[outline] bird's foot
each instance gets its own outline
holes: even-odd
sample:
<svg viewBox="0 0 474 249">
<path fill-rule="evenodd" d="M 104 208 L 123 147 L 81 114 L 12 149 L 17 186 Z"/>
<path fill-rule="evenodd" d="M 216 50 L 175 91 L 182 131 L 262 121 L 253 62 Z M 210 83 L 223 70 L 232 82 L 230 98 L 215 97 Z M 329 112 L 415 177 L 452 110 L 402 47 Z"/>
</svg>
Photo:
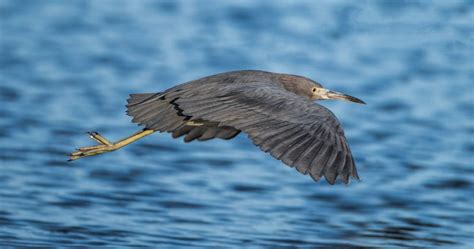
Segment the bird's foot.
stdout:
<svg viewBox="0 0 474 249">
<path fill-rule="evenodd" d="M 67 161 L 71 161 L 79 159 L 85 157 L 91 156 L 108 152 L 118 149 L 116 145 L 115 144 L 110 142 L 99 134 L 100 133 L 94 132 L 88 132 L 90 138 L 94 140 L 100 144 L 98 145 L 78 148 L 75 152 L 69 154 L 69 160 Z"/>
</svg>

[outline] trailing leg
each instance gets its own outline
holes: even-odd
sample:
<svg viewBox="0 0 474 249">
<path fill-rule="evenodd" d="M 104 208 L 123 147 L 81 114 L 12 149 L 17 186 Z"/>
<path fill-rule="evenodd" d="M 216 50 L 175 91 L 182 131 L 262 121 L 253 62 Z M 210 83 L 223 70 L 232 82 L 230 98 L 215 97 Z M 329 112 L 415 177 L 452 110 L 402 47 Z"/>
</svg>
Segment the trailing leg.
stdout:
<svg viewBox="0 0 474 249">
<path fill-rule="evenodd" d="M 82 147 L 78 149 L 74 152 L 69 155 L 70 156 L 69 161 L 72 161 L 81 158 L 95 155 L 113 151 L 117 150 L 144 137 L 151 134 L 156 131 L 145 129 L 138 132 L 124 139 L 114 143 L 109 142 L 109 141 L 96 132 L 89 132 L 90 138 L 100 143 L 99 145 L 86 147 Z"/>
</svg>

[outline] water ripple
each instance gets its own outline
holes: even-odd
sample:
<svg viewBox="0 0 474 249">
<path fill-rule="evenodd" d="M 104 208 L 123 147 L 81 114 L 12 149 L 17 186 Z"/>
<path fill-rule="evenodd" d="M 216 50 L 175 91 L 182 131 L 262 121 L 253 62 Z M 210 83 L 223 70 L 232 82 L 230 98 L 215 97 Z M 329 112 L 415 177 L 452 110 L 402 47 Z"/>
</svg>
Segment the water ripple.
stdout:
<svg viewBox="0 0 474 249">
<path fill-rule="evenodd" d="M 472 70 L 472 19 L 474 7 L 470 1 L 429 2 L 399 1 L 355 2 L 333 1 L 261 2 L 231 1 L 116 1 L 113 5 L 106 1 L 21 1 L 5 0 L 0 2 L 0 168 L 0 247 L 145 247 L 174 248 L 178 247 L 233 248 L 251 247 L 280 248 L 374 248 L 387 247 L 432 248 L 470 248 L 474 243 L 474 212 L 471 197 L 474 190 L 473 169 L 474 164 Z M 243 134 L 231 141 L 185 142 L 171 139 L 169 134 L 155 134 L 114 153 L 68 163 L 65 155 L 78 146 L 92 144 L 84 133 L 94 129 L 115 140 L 138 130 L 124 113 L 128 93 L 161 91 L 175 84 L 222 71 L 250 68 L 300 74 L 320 81 L 327 87 L 359 97 L 369 104 L 363 107 L 341 102 L 322 102 L 338 116 L 346 131 L 362 180 L 331 186 L 324 181 L 317 183 L 261 152 Z"/>
</svg>

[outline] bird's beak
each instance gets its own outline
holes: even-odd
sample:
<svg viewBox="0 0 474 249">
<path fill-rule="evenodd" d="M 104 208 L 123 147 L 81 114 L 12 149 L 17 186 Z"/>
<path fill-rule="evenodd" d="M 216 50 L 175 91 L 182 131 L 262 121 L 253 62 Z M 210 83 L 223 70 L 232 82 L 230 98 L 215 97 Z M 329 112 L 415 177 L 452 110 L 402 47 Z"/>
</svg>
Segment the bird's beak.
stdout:
<svg viewBox="0 0 474 249">
<path fill-rule="evenodd" d="M 365 102 L 355 97 L 345 94 L 329 90 L 325 89 L 324 88 L 324 92 L 321 94 L 323 99 L 339 99 L 357 103 L 362 104 L 366 104 Z"/>
</svg>

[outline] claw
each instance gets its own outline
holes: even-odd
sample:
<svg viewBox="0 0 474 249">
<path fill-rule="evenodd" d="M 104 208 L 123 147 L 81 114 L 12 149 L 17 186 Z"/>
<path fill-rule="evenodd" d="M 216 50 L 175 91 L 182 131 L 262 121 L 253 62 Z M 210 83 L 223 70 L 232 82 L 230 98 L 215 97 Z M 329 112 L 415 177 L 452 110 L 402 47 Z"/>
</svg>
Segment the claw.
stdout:
<svg viewBox="0 0 474 249">
<path fill-rule="evenodd" d="M 105 145 L 110 146 L 113 144 L 99 134 L 99 133 L 95 131 L 91 131 L 89 132 L 88 133 L 90 138 L 96 141 L 101 144 Z"/>
<path fill-rule="evenodd" d="M 87 132 L 87 133 L 91 139 L 94 139 L 94 133 L 90 132 Z"/>
<path fill-rule="evenodd" d="M 93 137 L 94 136 L 99 135 L 99 133 L 95 131 L 90 131 L 86 133 L 90 135 L 89 136 Z"/>
</svg>

